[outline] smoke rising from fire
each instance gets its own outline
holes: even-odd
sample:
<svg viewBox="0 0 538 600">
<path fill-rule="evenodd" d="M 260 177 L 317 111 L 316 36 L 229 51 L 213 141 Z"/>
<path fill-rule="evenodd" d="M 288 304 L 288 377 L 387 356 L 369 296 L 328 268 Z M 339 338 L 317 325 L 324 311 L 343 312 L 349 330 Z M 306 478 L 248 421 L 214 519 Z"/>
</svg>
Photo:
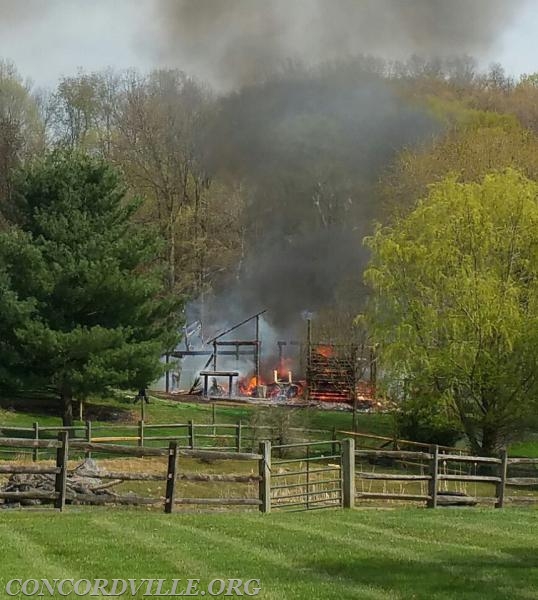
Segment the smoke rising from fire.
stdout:
<svg viewBox="0 0 538 600">
<path fill-rule="evenodd" d="M 219 116 L 209 138 L 211 172 L 242 183 L 247 191 L 245 253 L 229 280 L 219 282 L 215 313 L 227 313 L 232 322 L 267 307 L 273 324 L 281 331 L 289 331 L 304 310 L 318 311 L 337 304 L 341 294 L 356 295 L 366 257 L 360 241 L 370 229 L 372 220 L 379 215 L 373 188 L 382 173 L 401 148 L 415 144 L 436 131 L 437 125 L 426 112 L 403 99 L 394 87 L 356 61 L 344 64 L 350 56 L 362 53 L 404 61 L 412 52 L 424 56 L 443 56 L 466 53 L 481 56 L 491 49 L 527 0 L 136 0 L 94 0 L 91 11 L 104 11 L 118 30 L 131 29 L 139 53 L 152 56 L 154 67 L 175 66 L 228 92 L 219 99 Z M 46 17 L 61 23 L 69 8 L 83 19 L 85 0 L 0 0 L 0 28 L 17 30 Z M 342 65 L 316 70 L 288 65 L 294 62 L 310 65 L 341 61 Z M 56 36 L 47 37 L 48 51 Z"/>
<path fill-rule="evenodd" d="M 405 61 L 413 52 L 428 58 L 467 54 L 480 56 L 490 50 L 526 0 L 260 0 L 155 0 L 158 34 L 155 48 L 157 60 L 193 72 L 229 93 L 221 99 L 220 118 L 211 144 L 215 171 L 231 173 L 248 185 L 246 252 L 236 278 L 225 284 L 216 299 L 215 316 L 225 307 L 239 318 L 266 307 L 272 324 L 282 333 L 298 329 L 300 312 L 321 310 L 360 304 L 362 270 L 368 258 L 360 243 L 379 214 L 374 189 L 379 177 L 401 148 L 417 143 L 435 131 L 437 126 L 425 111 L 411 105 L 364 62 L 349 59 L 364 54 Z M 311 67 L 329 63 L 325 70 Z"/>
<path fill-rule="evenodd" d="M 262 78 L 290 59 L 314 64 L 361 53 L 367 53 L 389 58 L 404 58 L 413 53 L 425 56 L 442 56 L 465 53 L 480 56 L 498 42 L 500 35 L 527 0 L 232 0 L 155 0 L 158 30 L 155 52 L 161 60 L 199 74 L 203 78 L 228 88 Z"/>
<path fill-rule="evenodd" d="M 350 320 L 359 312 L 364 294 L 361 284 L 361 273 L 368 259 L 361 239 L 371 231 L 371 222 L 381 214 L 375 189 L 380 175 L 402 147 L 415 144 L 437 130 L 439 125 L 424 109 L 404 100 L 395 87 L 372 68 L 368 59 L 358 60 L 313 70 L 295 68 L 263 83 L 246 87 L 220 99 L 217 119 L 210 136 L 210 161 L 212 170 L 242 182 L 246 197 L 244 255 L 236 272 L 222 281 L 213 306 L 205 312 L 214 321 L 225 312 L 232 323 L 265 308 L 269 310 L 267 318 L 284 340 L 304 332 L 303 312 L 321 313 L 333 309 L 342 315 L 346 310 Z"/>
</svg>

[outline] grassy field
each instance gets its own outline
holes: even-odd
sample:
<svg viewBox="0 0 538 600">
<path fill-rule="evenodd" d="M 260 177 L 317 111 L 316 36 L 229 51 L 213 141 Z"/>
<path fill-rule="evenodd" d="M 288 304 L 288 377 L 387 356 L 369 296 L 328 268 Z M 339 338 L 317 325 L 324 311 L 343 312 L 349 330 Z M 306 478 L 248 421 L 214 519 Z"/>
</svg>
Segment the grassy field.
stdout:
<svg viewBox="0 0 538 600">
<path fill-rule="evenodd" d="M 186 423 L 191 420 L 196 423 L 211 423 L 213 416 L 213 404 L 201 402 L 180 402 L 153 398 L 150 404 L 145 406 L 145 422 L 149 424 L 170 423 Z M 31 427 L 36 420 L 43 427 L 61 425 L 61 420 L 55 413 L 59 408 L 46 402 L 5 399 L 0 399 L 0 426 L 23 427 Z M 107 426 L 108 432 L 101 435 L 119 435 L 110 426 L 116 424 L 136 424 L 140 418 L 140 405 L 126 399 L 93 399 L 85 406 L 85 418 L 90 419 L 97 430 L 101 426 Z M 352 413 L 345 411 L 333 411 L 305 408 L 294 410 L 294 426 L 307 428 L 332 430 L 334 428 L 346 431 L 352 429 Z M 358 432 L 390 437 L 394 435 L 394 422 L 392 414 L 368 413 L 358 413 Z M 216 423 L 235 423 L 241 419 L 244 424 L 248 424 L 259 410 L 264 410 L 252 405 L 244 405 L 230 404 L 223 401 L 216 405 Z M 538 434 L 528 434 L 527 439 L 510 445 L 509 452 L 510 456 L 538 457 Z M 75 423 L 83 425 L 79 420 Z M 288 412 L 289 408 L 281 409 Z"/>
<path fill-rule="evenodd" d="M 515 443 L 511 445 L 509 451 L 512 456 L 529 457 L 534 458 L 538 458 L 538 434 L 533 434 L 535 435 L 530 435 L 528 439 L 524 441 Z"/>
<path fill-rule="evenodd" d="M 145 420 L 148 424 L 165 423 L 187 423 L 190 419 L 197 423 L 211 423 L 213 415 L 213 409 L 210 403 L 191 403 L 157 399 L 153 399 L 145 407 Z M 0 399 L 0 425 L 16 427 L 31 427 L 36 420 L 42 426 L 61 426 L 61 419 L 53 413 L 58 408 L 44 402 Z M 140 418 L 140 405 L 122 399 L 92 399 L 85 408 L 86 416 L 97 426 L 101 424 L 135 424 Z M 294 424 L 299 427 L 318 429 L 336 429 L 349 430 L 352 424 L 352 413 L 345 411 L 333 411 L 305 408 L 295 409 Z M 259 408 L 252 405 L 229 404 L 222 402 L 216 406 L 216 421 L 222 423 L 235 423 L 240 419 L 247 424 Z M 390 414 L 360 413 L 358 417 L 359 430 L 379 435 L 393 435 L 393 420 Z M 283 411 L 291 410 L 283 407 Z"/>
<path fill-rule="evenodd" d="M 0 526 L 3 541 L 0 553 L 0 595 L 10 578 L 48 578 L 200 578 L 202 590 L 212 578 L 261 579 L 260 598 L 293 600 L 298 599 L 425 600 L 528 600 L 535 598 L 538 585 L 538 539 L 535 533 L 538 522 L 538 513 L 518 510 L 437 510 L 402 509 L 397 511 L 330 511 L 282 515 L 232 514 L 157 515 L 143 512 L 101 510 L 64 513 L 11 513 L 3 515 Z"/>
</svg>

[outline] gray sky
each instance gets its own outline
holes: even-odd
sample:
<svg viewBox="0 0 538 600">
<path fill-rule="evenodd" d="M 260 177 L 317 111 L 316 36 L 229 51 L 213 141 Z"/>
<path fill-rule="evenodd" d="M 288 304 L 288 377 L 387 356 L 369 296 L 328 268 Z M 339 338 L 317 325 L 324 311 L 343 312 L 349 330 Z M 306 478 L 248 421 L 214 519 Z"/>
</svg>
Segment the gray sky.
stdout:
<svg viewBox="0 0 538 600">
<path fill-rule="evenodd" d="M 119 68 L 134 67 L 145 69 L 159 64 L 159 47 L 161 36 L 153 10 L 155 0 L 0 0 L 0 58 L 9 58 L 15 62 L 23 76 L 29 77 L 38 85 L 53 85 L 61 75 L 74 74 L 79 66 L 89 71 L 111 66 Z M 526 0 L 526 4 L 481 60 L 485 63 L 499 61 L 513 74 L 538 71 L 538 0 Z M 178 56 L 175 65 L 190 72 L 190 65 Z"/>
<path fill-rule="evenodd" d="M 79 67 L 89 70 L 95 70 L 110 66 L 121 68 L 133 66 L 143 68 L 152 66 L 150 55 L 141 46 L 145 39 L 137 34 L 145 23 L 152 24 L 148 19 L 151 13 L 148 0 L 0 0 L 0 57 L 13 60 L 23 76 L 29 77 L 38 85 L 50 85 L 55 83 L 60 76 L 74 74 Z M 9 9 L 23 3 L 23 8 L 11 10 Z"/>
</svg>

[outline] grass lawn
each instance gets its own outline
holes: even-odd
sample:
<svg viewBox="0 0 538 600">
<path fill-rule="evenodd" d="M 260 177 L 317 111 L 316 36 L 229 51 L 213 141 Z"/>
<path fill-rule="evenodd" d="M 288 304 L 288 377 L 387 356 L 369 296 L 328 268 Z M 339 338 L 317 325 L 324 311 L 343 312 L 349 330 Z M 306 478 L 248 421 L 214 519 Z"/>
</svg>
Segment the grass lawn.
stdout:
<svg viewBox="0 0 538 600">
<path fill-rule="evenodd" d="M 3 514 L 0 523 L 2 542 L 0 553 L 0 594 L 2 598 L 6 582 L 13 578 L 109 578 L 200 578 L 202 590 L 212 578 L 260 579 L 262 590 L 258 597 L 279 600 L 308 599 L 415 600 L 519 600 L 535 598 L 538 585 L 538 513 L 519 510 L 437 510 L 403 509 L 392 511 L 357 510 L 265 515 L 232 513 L 163 515 L 138 511 L 70 509 L 67 513 L 15 512 Z"/>
<path fill-rule="evenodd" d="M 531 438 L 524 441 L 512 444 L 509 449 L 509 454 L 512 456 L 527 457 L 534 458 L 538 458 L 538 437 L 535 433 Z"/>
</svg>

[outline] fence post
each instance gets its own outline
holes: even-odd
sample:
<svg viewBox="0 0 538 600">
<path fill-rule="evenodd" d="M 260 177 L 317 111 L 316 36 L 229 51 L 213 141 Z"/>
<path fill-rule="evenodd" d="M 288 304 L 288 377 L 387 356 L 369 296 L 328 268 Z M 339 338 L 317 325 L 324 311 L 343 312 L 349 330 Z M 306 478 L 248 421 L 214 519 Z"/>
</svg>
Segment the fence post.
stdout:
<svg viewBox="0 0 538 600">
<path fill-rule="evenodd" d="M 505 447 L 501 452 L 500 458 L 502 463 L 499 466 L 499 474 L 500 480 L 497 484 L 496 488 L 496 492 L 497 500 L 495 506 L 497 508 L 503 508 L 504 504 L 504 500 L 506 484 L 508 461 L 508 453 Z"/>
<path fill-rule="evenodd" d="M 90 420 L 86 421 L 86 441 L 91 444 L 92 432 L 92 424 Z M 91 458 L 92 455 L 90 450 L 85 453 L 85 458 Z"/>
<path fill-rule="evenodd" d="M 346 439 L 341 441 L 342 485 L 342 508 L 353 508 L 355 500 L 355 439 Z"/>
<path fill-rule="evenodd" d="M 68 431 L 62 431 L 58 433 L 58 440 L 61 444 L 56 453 L 56 466 L 59 470 L 55 479 L 55 491 L 58 495 L 55 501 L 55 507 L 61 511 L 65 508 L 66 485 L 67 479 L 68 444 Z"/>
<path fill-rule="evenodd" d="M 306 502 L 305 502 L 307 511 L 310 507 L 310 451 L 310 447 L 308 444 L 306 447 L 306 493 L 305 498 Z"/>
<path fill-rule="evenodd" d="M 263 456 L 259 461 L 259 476 L 260 474 L 259 488 L 260 512 L 267 513 L 271 512 L 271 441 L 261 441 L 259 448 L 259 453 Z"/>
<path fill-rule="evenodd" d="M 431 455 L 429 472 L 430 478 L 428 485 L 428 494 L 430 498 L 427 502 L 427 508 L 437 508 L 438 473 L 439 451 L 438 445 L 433 445 L 429 447 Z"/>
<path fill-rule="evenodd" d="M 332 434 L 332 438 L 331 453 L 332 455 L 336 455 L 337 451 L 337 447 L 335 442 L 337 441 L 337 430 L 336 426 L 333 426 Z"/>
<path fill-rule="evenodd" d="M 142 447 L 144 444 L 144 422 L 143 420 L 139 420 L 138 425 L 138 446 Z"/>
<path fill-rule="evenodd" d="M 194 449 L 195 442 L 194 429 L 194 424 L 192 420 L 188 420 L 188 431 L 189 447 L 190 449 Z"/>
<path fill-rule="evenodd" d="M 236 426 L 236 449 L 238 453 L 241 452 L 242 438 L 242 422 L 240 418 Z"/>
<path fill-rule="evenodd" d="M 34 432 L 34 439 L 35 441 L 39 441 L 39 426 L 38 422 L 34 422 L 33 424 Z M 36 446 L 33 451 L 33 461 L 36 462 L 39 460 L 39 448 Z"/>
<path fill-rule="evenodd" d="M 178 457 L 177 450 L 177 442 L 170 442 L 169 446 L 166 492 L 165 507 L 165 513 L 171 514 L 174 508 L 175 488 L 176 477 Z"/>
</svg>

